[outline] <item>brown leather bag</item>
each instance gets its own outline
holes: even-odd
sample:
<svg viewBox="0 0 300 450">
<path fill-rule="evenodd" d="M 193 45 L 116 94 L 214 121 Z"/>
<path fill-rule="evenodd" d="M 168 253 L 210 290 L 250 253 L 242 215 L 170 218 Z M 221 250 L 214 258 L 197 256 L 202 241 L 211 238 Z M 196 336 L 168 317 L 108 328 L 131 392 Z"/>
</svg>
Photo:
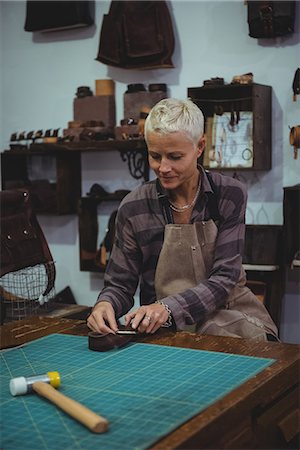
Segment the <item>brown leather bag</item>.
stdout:
<svg viewBox="0 0 300 450">
<path fill-rule="evenodd" d="M 94 24 L 93 11 L 95 7 L 94 1 L 73 1 L 69 0 L 65 1 L 47 1 L 27 0 L 26 5 L 26 16 L 24 30 L 30 32 L 42 32 L 73 29 L 80 27 L 86 27 Z"/>
<path fill-rule="evenodd" d="M 170 68 L 174 67 L 171 59 L 174 49 L 174 37 L 170 13 L 167 5 L 165 1 L 112 1 L 108 15 L 104 15 L 102 24 L 98 54 L 95 59 L 107 65 L 124 68 L 140 68 L 144 69 L 163 68 Z"/>
<path fill-rule="evenodd" d="M 46 295 L 54 287 L 55 277 L 55 268 L 52 256 L 45 237 L 32 208 L 29 191 L 25 189 L 18 189 L 14 190 L 5 190 L 0 192 L 1 218 L 1 253 L 0 276 L 13 272 L 40 264 L 44 264 L 48 278 L 48 283 L 45 291 L 42 295 Z"/>
<path fill-rule="evenodd" d="M 248 10 L 248 14 L 249 36 L 256 38 L 272 38 L 292 34 L 294 31 L 296 1 L 270 1 L 256 0 L 256 1 L 247 1 Z"/>
</svg>

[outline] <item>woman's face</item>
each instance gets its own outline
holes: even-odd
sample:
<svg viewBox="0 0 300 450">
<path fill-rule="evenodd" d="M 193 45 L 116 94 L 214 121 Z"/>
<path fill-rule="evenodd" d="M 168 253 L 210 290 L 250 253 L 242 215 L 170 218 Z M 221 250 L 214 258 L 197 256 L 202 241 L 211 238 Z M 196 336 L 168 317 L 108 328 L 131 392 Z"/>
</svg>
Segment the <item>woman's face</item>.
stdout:
<svg viewBox="0 0 300 450">
<path fill-rule="evenodd" d="M 149 163 L 150 167 L 159 179 L 162 186 L 166 189 L 174 189 L 182 185 L 187 181 L 191 180 L 198 172 L 197 167 L 197 160 L 203 151 L 205 144 L 204 137 L 200 138 L 199 142 L 197 147 L 184 133 L 179 132 L 167 134 L 161 134 L 153 132 L 148 134 L 147 140 Z"/>
</svg>

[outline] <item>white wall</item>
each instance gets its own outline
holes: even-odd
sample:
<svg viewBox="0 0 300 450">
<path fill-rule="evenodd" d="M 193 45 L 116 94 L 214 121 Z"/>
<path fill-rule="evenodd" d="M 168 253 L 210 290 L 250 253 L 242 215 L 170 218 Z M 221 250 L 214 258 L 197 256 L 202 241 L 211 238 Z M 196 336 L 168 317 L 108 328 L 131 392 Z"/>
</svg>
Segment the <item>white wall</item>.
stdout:
<svg viewBox="0 0 300 450">
<path fill-rule="evenodd" d="M 300 100 L 292 102 L 292 82 L 295 71 L 299 64 L 300 44 L 300 29 L 299 25 L 300 5 L 297 1 L 296 31 L 292 36 L 268 40 L 259 40 L 248 37 L 247 8 L 242 0 L 232 1 L 181 1 L 169 2 L 173 21 L 176 43 L 173 59 L 175 68 L 143 71 L 112 68 L 95 61 L 98 48 L 103 14 L 107 13 L 110 1 L 96 1 L 95 26 L 84 29 L 46 34 L 24 32 L 26 1 L 0 1 L 1 38 L 0 59 L 1 63 L 0 88 L 1 111 L 0 116 L 0 149 L 8 148 L 10 134 L 17 131 L 67 127 L 67 122 L 73 119 L 73 100 L 78 86 L 87 85 L 93 90 L 96 79 L 113 78 L 116 83 L 117 122 L 123 118 L 123 95 L 129 83 L 140 82 L 147 84 L 157 82 L 167 83 L 170 97 L 186 98 L 188 87 L 202 86 L 203 80 L 218 76 L 230 82 L 234 75 L 253 71 L 255 82 L 273 86 L 273 166 L 270 172 L 243 174 L 249 193 L 247 223 L 283 224 L 282 210 L 283 186 L 289 186 L 300 182 L 300 154 L 298 160 L 293 160 L 293 150 L 289 143 L 289 127 L 298 124 L 300 117 L 299 109 Z M 102 275 L 79 272 L 78 224 L 76 215 L 63 217 L 39 217 L 57 265 L 57 291 L 70 286 L 79 304 L 93 304 L 102 285 Z M 94 182 L 98 182 L 111 192 L 123 186 L 130 189 L 136 184 L 128 173 L 126 166 L 117 154 L 93 155 L 83 156 L 83 196 Z M 300 309 L 296 306 L 295 313 L 289 315 L 288 321 L 295 321 Z M 298 340 L 294 335 L 285 339 Z M 284 329 L 290 329 L 288 322 Z"/>
</svg>

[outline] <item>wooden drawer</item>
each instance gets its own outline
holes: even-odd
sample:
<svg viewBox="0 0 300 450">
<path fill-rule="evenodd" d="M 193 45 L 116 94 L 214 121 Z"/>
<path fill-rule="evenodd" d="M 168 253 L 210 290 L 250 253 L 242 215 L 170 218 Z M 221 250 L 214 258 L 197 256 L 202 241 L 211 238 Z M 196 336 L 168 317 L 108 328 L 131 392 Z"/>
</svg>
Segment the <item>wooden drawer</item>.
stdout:
<svg viewBox="0 0 300 450">
<path fill-rule="evenodd" d="M 297 440 L 299 445 L 300 427 L 300 393 L 299 386 L 295 386 L 287 392 L 274 400 L 260 411 L 256 411 L 253 423 L 256 443 L 255 448 L 270 448 L 274 449 L 283 448 L 299 448 L 299 446 L 294 447 L 294 444 Z"/>
</svg>

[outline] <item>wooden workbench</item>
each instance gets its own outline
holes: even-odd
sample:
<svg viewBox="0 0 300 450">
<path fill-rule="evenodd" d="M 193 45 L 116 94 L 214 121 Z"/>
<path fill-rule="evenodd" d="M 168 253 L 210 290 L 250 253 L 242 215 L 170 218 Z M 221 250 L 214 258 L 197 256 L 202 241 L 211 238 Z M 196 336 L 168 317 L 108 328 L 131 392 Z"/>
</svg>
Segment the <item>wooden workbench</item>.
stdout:
<svg viewBox="0 0 300 450">
<path fill-rule="evenodd" d="M 184 332 L 175 333 L 165 330 L 153 336 L 141 337 L 140 341 L 156 344 L 254 356 L 272 358 L 276 359 L 275 363 L 187 422 L 152 447 L 153 450 L 184 449 L 278 449 L 286 448 L 299 449 L 299 435 L 300 413 L 299 405 L 300 393 L 299 385 L 300 381 L 300 346 L 292 344 L 270 343 L 258 342 L 242 339 L 200 335 Z M 57 318 L 35 317 L 17 322 L 12 322 L 0 327 L 0 335 L 1 349 L 23 344 L 39 337 L 52 333 L 62 333 L 82 335 L 87 335 L 88 331 L 85 321 Z"/>
</svg>

